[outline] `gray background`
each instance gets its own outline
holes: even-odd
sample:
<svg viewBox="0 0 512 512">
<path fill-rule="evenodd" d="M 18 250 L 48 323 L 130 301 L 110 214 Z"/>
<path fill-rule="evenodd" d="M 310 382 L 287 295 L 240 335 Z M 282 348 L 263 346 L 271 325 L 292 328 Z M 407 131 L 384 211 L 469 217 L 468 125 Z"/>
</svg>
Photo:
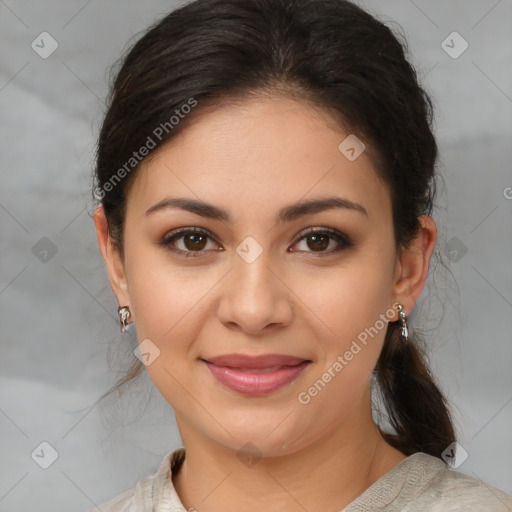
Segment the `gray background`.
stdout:
<svg viewBox="0 0 512 512">
<path fill-rule="evenodd" d="M 90 192 L 95 142 L 107 92 L 107 69 L 120 55 L 125 43 L 177 3 L 169 1 L 0 0 L 0 171 L 0 323 L 1 327 L 0 388 L 0 511 L 37 510 L 41 512 L 82 512 L 132 486 L 140 477 L 154 472 L 164 454 L 181 444 L 172 412 L 145 375 L 126 397 L 108 410 L 93 405 L 95 401 L 118 377 L 135 341 L 119 334 L 114 299 L 96 242 Z M 435 216 L 440 232 L 439 247 L 451 269 L 429 283 L 430 294 L 422 296 L 423 311 L 433 319 L 428 332 L 432 366 L 453 405 L 460 442 L 470 457 L 458 468 L 512 493 L 512 268 L 512 199 L 511 145 L 512 125 L 512 1 L 370 0 L 359 3 L 394 26 L 399 23 L 408 39 L 414 62 L 435 103 L 437 133 L 441 151 L 440 169 L 445 179 Z M 58 459 L 47 469 L 42 469 L 30 455 L 45 440 L 58 452 Z M 60 45 L 48 59 L 41 58 L 30 45 L 46 30 Z M 470 45 L 457 59 L 447 54 L 440 44 L 456 30 Z M 454 51 L 461 49 L 461 40 L 448 41 Z"/>
</svg>

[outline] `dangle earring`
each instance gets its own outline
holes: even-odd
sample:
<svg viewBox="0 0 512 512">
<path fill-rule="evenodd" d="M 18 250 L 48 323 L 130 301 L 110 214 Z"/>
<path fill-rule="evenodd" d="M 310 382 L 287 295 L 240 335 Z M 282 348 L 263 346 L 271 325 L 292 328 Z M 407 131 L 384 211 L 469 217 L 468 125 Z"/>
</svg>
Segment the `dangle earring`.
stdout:
<svg viewBox="0 0 512 512">
<path fill-rule="evenodd" d="M 400 304 L 398 304 L 399 319 L 401 323 L 400 327 L 401 331 L 400 333 L 401 339 L 405 342 L 409 341 L 408 340 L 408 336 L 409 330 L 408 332 L 407 318 L 406 314 L 403 311 L 403 306 Z"/>
<path fill-rule="evenodd" d="M 118 307 L 118 312 L 120 320 L 120 328 L 123 333 L 127 330 L 127 320 L 131 317 L 131 313 L 128 306 L 120 307 L 122 306 Z"/>
</svg>

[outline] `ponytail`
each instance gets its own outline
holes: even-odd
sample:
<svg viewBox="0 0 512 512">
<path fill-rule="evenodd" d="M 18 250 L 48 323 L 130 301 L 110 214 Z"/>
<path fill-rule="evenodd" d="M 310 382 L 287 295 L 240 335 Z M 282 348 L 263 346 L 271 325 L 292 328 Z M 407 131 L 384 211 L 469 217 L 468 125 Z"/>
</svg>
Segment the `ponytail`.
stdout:
<svg viewBox="0 0 512 512">
<path fill-rule="evenodd" d="M 390 322 L 382 351 L 375 369 L 377 380 L 390 423 L 396 432 L 396 436 L 380 430 L 385 440 L 394 447 L 408 456 L 418 451 L 440 458 L 442 453 L 456 438 L 446 399 L 434 381 L 423 352 L 410 338 L 405 342 L 401 339 L 399 322 Z"/>
</svg>

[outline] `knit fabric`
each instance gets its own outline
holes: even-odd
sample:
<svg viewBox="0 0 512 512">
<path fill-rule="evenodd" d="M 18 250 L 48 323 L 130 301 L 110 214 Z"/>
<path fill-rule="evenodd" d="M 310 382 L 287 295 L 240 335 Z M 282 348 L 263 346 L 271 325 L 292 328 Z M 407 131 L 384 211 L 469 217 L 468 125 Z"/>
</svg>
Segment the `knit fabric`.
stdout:
<svg viewBox="0 0 512 512">
<path fill-rule="evenodd" d="M 385 474 L 340 512 L 424 512 L 512 512 L 512 497 L 501 490 L 476 478 L 452 469 L 441 460 L 425 453 L 419 452 L 409 456 Z M 185 448 L 176 448 L 165 455 L 155 474 L 140 479 L 135 486 L 88 512 L 188 512 L 181 502 L 172 482 L 172 475 L 178 472 L 185 458 Z"/>
</svg>

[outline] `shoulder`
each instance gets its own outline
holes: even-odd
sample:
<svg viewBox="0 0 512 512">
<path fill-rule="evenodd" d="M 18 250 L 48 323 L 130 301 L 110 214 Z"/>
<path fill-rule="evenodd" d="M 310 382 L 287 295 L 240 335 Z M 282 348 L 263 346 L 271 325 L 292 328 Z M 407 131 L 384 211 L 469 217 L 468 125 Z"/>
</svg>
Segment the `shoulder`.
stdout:
<svg viewBox="0 0 512 512">
<path fill-rule="evenodd" d="M 183 509 L 175 492 L 171 479 L 172 472 L 178 470 L 185 457 L 185 453 L 183 448 L 178 448 L 167 453 L 163 458 L 158 468 L 154 474 L 146 476 L 137 481 L 134 486 L 113 498 L 90 510 L 87 512 L 145 512 L 151 510 L 163 510 L 162 506 L 166 504 L 165 510 L 176 510 L 181 512 Z"/>
<path fill-rule="evenodd" d="M 425 478 L 417 479 L 409 483 L 410 499 L 408 507 L 402 509 L 409 511 L 418 510 L 419 505 L 428 506 L 428 511 L 437 512 L 480 512 L 484 510 L 488 512 L 512 512 L 512 497 L 501 490 L 477 478 L 453 469 L 438 458 L 419 452 L 408 459 L 412 468 L 416 467 L 425 471 Z"/>
<path fill-rule="evenodd" d="M 512 512 L 512 498 L 501 490 L 479 479 L 453 469 L 441 459 L 422 452 L 417 452 L 404 459 L 372 485 L 341 512 L 416 512 L 421 511 L 440 512 Z"/>
</svg>

